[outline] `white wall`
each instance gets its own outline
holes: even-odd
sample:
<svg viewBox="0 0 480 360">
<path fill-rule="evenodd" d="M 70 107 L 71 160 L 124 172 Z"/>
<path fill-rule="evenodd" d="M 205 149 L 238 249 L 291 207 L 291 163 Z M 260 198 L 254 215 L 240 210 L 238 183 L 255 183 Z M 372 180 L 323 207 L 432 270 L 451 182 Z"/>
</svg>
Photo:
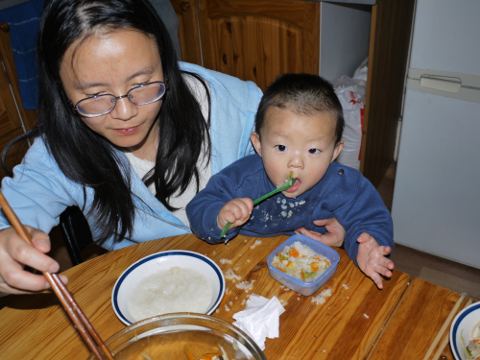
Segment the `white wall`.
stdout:
<svg viewBox="0 0 480 360">
<path fill-rule="evenodd" d="M 320 34 L 320 65 L 319 74 L 323 77 L 332 82 L 341 75 L 352 76 L 354 71 L 368 55 L 371 11 L 371 6 L 363 6 L 323 2 L 321 3 Z"/>
</svg>

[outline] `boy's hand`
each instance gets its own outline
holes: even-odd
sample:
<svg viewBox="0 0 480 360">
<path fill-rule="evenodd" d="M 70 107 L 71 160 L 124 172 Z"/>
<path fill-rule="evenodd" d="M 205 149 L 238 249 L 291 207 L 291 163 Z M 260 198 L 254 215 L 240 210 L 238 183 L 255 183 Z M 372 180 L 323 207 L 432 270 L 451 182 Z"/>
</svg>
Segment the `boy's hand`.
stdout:
<svg viewBox="0 0 480 360">
<path fill-rule="evenodd" d="M 217 217 L 217 226 L 221 229 L 229 222 L 232 227 L 240 226 L 247 222 L 250 217 L 251 213 L 253 209 L 253 203 L 252 199 L 248 198 L 236 198 L 226 203 L 220 211 Z"/>
<path fill-rule="evenodd" d="M 342 246 L 345 236 L 345 231 L 342 225 L 334 218 L 329 218 L 327 219 L 319 219 L 312 222 L 317 226 L 324 226 L 327 232 L 323 234 L 315 231 L 309 230 L 303 227 L 296 230 L 295 233 L 304 235 L 310 237 L 323 243 L 329 246 L 333 246 L 338 247 Z"/>
<path fill-rule="evenodd" d="M 357 240 L 359 247 L 357 257 L 357 262 L 361 270 L 369 277 L 370 277 L 379 289 L 383 289 L 383 277 L 390 278 L 392 275 L 392 271 L 394 268 L 394 262 L 385 256 L 391 253 L 391 248 L 387 246 L 380 246 L 372 236 L 366 233 L 362 233 Z"/>
</svg>

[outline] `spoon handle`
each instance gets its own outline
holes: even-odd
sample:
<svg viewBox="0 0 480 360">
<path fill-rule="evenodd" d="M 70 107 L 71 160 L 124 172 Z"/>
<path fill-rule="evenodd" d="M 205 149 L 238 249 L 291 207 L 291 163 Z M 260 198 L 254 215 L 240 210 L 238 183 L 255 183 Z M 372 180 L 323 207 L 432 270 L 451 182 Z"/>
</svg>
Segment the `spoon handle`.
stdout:
<svg viewBox="0 0 480 360">
<path fill-rule="evenodd" d="M 292 186 L 293 185 L 293 181 L 290 181 L 290 180 L 279 186 L 273 190 L 259 197 L 253 201 L 253 205 L 255 206 L 274 195 L 278 193 L 286 190 Z"/>
<path fill-rule="evenodd" d="M 291 175 L 290 174 L 287 180 L 287 181 L 273 190 L 257 198 L 253 201 L 253 206 L 255 206 L 274 195 L 280 192 L 284 191 L 288 189 L 293 185 L 295 178 Z M 226 234 L 230 228 L 232 224 L 231 222 L 227 222 L 222 229 L 221 233 L 220 234 L 220 238 L 223 238 Z"/>
</svg>

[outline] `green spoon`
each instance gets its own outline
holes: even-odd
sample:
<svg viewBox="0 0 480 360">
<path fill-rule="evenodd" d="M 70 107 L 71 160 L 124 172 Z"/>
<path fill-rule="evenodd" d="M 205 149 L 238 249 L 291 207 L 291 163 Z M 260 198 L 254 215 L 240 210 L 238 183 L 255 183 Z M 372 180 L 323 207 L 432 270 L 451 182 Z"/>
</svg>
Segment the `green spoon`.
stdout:
<svg viewBox="0 0 480 360">
<path fill-rule="evenodd" d="M 294 183 L 295 179 L 291 173 L 290 173 L 288 178 L 284 183 L 273 190 L 259 197 L 253 201 L 253 205 L 254 207 L 265 200 L 278 193 L 286 190 L 290 188 Z M 220 234 L 220 237 L 223 238 L 226 234 L 230 228 L 232 224 L 228 221 L 224 226 Z"/>
</svg>

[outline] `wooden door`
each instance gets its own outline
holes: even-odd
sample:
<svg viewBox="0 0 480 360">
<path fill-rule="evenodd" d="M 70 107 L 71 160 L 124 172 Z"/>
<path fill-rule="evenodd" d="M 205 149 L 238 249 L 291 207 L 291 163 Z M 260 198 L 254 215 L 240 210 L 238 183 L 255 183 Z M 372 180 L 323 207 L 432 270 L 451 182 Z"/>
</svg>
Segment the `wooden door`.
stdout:
<svg viewBox="0 0 480 360">
<path fill-rule="evenodd" d="M 255 81 L 263 90 L 280 74 L 287 72 L 301 72 L 318 73 L 319 43 L 319 3 L 300 0 L 255 1 L 247 0 L 199 0 L 198 16 L 204 66 L 213 69 L 245 79 Z"/>
<path fill-rule="evenodd" d="M 401 116 L 405 77 L 408 61 L 408 55 L 413 17 L 413 12 L 415 0 L 398 1 L 394 0 L 382 0 L 372 7 L 372 15 L 370 39 L 365 120 L 363 128 L 361 151 L 360 155 L 362 172 L 375 186 L 379 185 L 389 166 L 393 163 L 398 121 Z"/>
<path fill-rule="evenodd" d="M 23 133 L 25 129 L 22 125 L 21 116 L 24 116 L 17 85 L 9 41 L 8 26 L 3 23 L 0 27 L 0 150 L 4 148 L 5 144 L 10 140 Z M 27 146 L 26 143 L 13 148 L 8 158 L 8 162 L 10 166 L 20 162 L 26 150 Z M 0 178 L 4 176 L 4 172 L 0 167 Z"/>
<path fill-rule="evenodd" d="M 203 65 L 202 51 L 201 44 L 199 23 L 198 16 L 198 7 L 197 0 L 171 0 L 172 6 L 174 7 L 178 20 L 178 34 L 181 53 L 180 58 L 184 61 L 196 64 Z"/>
</svg>

